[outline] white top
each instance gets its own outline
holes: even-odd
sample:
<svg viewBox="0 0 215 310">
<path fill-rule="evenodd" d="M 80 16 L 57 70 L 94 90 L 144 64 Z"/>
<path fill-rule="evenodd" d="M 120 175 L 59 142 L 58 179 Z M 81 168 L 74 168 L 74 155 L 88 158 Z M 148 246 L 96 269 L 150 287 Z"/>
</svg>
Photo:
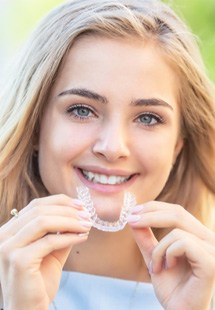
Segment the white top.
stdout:
<svg viewBox="0 0 215 310">
<path fill-rule="evenodd" d="M 79 273 L 75 272 L 67 272 L 63 271 L 59 290 L 53 304 L 49 308 L 49 310 L 124 310 L 141 310 L 145 309 L 150 310 L 159 310 L 163 309 L 156 297 L 154 291 L 152 284 L 148 283 L 139 283 L 132 281 L 112 278 Z"/>
</svg>

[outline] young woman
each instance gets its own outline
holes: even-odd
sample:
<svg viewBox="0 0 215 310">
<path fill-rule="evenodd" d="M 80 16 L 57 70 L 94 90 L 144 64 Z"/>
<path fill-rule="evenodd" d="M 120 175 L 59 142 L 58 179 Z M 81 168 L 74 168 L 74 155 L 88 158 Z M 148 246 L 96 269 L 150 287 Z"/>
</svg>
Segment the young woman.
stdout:
<svg viewBox="0 0 215 310">
<path fill-rule="evenodd" d="M 76 0 L 66 2 L 52 11 L 40 24 L 21 54 L 12 76 L 1 98 L 1 112 L 0 133 L 1 137 L 0 178 L 1 211 L 0 248 L 0 276 L 2 295 L 2 307 L 7 310 L 45 309 L 162 309 L 205 310 L 212 306 L 215 283 L 215 235 L 213 231 L 214 218 L 215 168 L 215 112 L 213 87 L 206 75 L 196 43 L 186 27 L 170 8 L 158 1 L 119 0 L 113 1 L 99 0 Z M 77 193 L 77 188 L 83 187 L 88 190 L 97 216 L 106 223 L 117 223 L 126 191 L 135 195 L 137 203 L 126 217 L 127 226 L 116 232 L 108 232 L 95 228 L 95 223 L 81 198 Z"/>
</svg>

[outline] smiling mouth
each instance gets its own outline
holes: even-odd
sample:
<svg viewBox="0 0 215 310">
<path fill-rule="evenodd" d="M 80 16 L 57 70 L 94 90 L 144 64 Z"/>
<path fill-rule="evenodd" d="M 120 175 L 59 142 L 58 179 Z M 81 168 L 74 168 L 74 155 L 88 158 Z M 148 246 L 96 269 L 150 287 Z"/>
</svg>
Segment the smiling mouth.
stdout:
<svg viewBox="0 0 215 310">
<path fill-rule="evenodd" d="M 84 170 L 79 168 L 80 171 L 85 179 L 96 184 L 111 185 L 119 185 L 123 183 L 125 183 L 131 179 L 134 175 L 125 176 L 109 175 L 102 174 L 96 173 L 90 171 Z"/>
</svg>

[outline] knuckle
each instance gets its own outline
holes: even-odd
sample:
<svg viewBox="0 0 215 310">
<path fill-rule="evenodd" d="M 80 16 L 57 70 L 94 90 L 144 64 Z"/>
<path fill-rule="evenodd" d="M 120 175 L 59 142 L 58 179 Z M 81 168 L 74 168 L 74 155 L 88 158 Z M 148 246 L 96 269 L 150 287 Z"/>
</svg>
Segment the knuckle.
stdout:
<svg viewBox="0 0 215 310">
<path fill-rule="evenodd" d="M 174 224 L 176 225 L 177 223 L 181 223 L 183 220 L 183 213 L 182 211 L 183 209 L 184 208 L 179 205 L 175 205 L 172 213 L 173 219 Z"/>
<path fill-rule="evenodd" d="M 13 272 L 11 273 L 15 273 L 18 271 L 22 271 L 24 270 L 26 261 L 24 256 L 20 253 L 19 249 L 12 249 L 7 245 L 3 245 L 1 246 L 0 247 L 0 256 L 1 266 L 6 269 L 4 270 L 9 270 Z"/>
<path fill-rule="evenodd" d="M 165 255 L 164 250 L 159 244 L 153 249 L 152 254 L 152 259 L 153 261 L 157 261 L 159 259 L 163 258 Z"/>
<path fill-rule="evenodd" d="M 22 258 L 21 260 L 21 256 L 18 250 L 17 250 L 13 252 L 9 255 L 9 260 L 10 266 L 12 266 L 14 270 L 18 270 L 23 269 L 23 264 L 24 262 Z"/>
<path fill-rule="evenodd" d="M 181 230 L 179 228 L 175 228 L 170 232 L 170 236 L 173 238 L 175 238 L 179 237 L 180 233 L 181 235 Z"/>
<path fill-rule="evenodd" d="M 38 207 L 34 207 L 31 212 L 32 212 L 32 216 L 35 218 L 39 218 L 37 217 L 41 216 L 41 208 Z"/>
<path fill-rule="evenodd" d="M 47 217 L 43 216 L 40 214 L 35 220 L 35 222 L 36 226 L 43 230 L 45 230 L 47 226 Z"/>
</svg>

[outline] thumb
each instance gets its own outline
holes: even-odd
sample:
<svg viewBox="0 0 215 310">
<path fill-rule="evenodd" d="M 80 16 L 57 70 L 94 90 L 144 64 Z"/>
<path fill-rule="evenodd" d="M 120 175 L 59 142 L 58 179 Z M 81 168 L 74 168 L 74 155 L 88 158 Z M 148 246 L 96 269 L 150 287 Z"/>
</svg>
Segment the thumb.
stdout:
<svg viewBox="0 0 215 310">
<path fill-rule="evenodd" d="M 147 266 L 149 266 L 152 256 L 152 252 L 155 247 L 158 243 L 158 242 L 150 228 L 132 228 L 133 235 L 136 242 L 140 250 L 145 262 Z"/>
</svg>

